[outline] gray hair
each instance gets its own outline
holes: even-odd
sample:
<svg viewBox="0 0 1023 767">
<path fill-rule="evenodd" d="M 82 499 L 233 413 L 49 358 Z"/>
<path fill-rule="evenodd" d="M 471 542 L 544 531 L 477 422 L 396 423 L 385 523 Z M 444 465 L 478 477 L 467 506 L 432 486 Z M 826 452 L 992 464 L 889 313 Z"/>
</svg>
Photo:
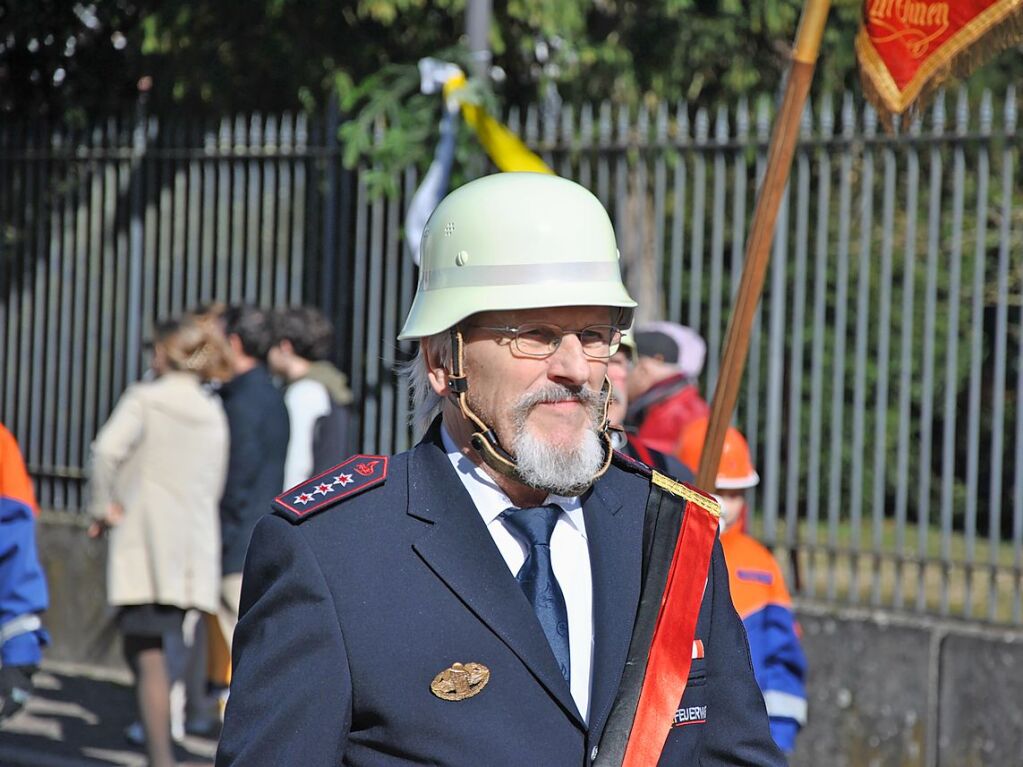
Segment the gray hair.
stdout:
<svg viewBox="0 0 1023 767">
<path fill-rule="evenodd" d="M 399 375 L 407 377 L 412 408 L 409 420 L 418 435 L 425 433 L 439 412 L 443 399 L 433 390 L 428 377 L 428 361 L 424 347 L 428 347 L 432 358 L 448 368 L 451 358 L 451 348 L 447 331 L 422 339 L 414 358 L 400 366 Z"/>
</svg>

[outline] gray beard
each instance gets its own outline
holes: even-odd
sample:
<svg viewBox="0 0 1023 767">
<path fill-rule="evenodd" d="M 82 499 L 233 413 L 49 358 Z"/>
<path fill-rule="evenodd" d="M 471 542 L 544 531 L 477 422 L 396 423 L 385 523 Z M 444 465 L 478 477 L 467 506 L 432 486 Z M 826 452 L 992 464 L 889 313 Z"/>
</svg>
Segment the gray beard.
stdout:
<svg viewBox="0 0 1023 767">
<path fill-rule="evenodd" d="M 605 458 L 604 445 L 597 433 L 602 405 L 600 393 L 587 387 L 574 391 L 557 384 L 550 384 L 539 391 L 524 396 L 514 407 L 515 434 L 510 445 L 515 457 L 519 479 L 528 486 L 557 495 L 574 496 L 583 492 L 591 485 Z M 591 426 L 575 446 L 554 446 L 531 433 L 524 421 L 536 404 L 573 398 L 585 405 L 591 417 Z"/>
</svg>

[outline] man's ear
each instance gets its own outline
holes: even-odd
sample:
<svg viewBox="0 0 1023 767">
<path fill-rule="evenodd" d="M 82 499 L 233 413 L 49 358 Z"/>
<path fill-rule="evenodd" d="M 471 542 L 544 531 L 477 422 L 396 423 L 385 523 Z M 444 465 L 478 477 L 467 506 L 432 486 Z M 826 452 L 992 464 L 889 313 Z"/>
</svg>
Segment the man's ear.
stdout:
<svg viewBox="0 0 1023 767">
<path fill-rule="evenodd" d="M 290 340 L 286 338 L 279 340 L 277 345 L 282 352 L 289 356 L 294 356 L 294 348 Z"/>
<path fill-rule="evenodd" d="M 428 344 L 425 339 L 420 341 L 421 347 L 427 368 L 427 376 L 430 383 L 431 387 L 438 396 L 442 398 L 447 398 L 450 392 L 448 385 L 448 372 L 440 360 L 440 355 L 434 354 L 429 343 Z"/>
</svg>

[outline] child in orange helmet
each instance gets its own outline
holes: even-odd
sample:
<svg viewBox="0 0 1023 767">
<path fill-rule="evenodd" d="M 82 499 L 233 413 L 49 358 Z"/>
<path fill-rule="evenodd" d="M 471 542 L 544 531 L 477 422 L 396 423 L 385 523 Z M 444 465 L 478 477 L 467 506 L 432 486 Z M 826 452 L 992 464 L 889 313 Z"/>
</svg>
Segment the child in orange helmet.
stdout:
<svg viewBox="0 0 1023 767">
<path fill-rule="evenodd" d="M 796 737 L 807 717 L 807 702 L 805 688 L 806 664 L 789 595 L 781 570 L 771 552 L 743 530 L 746 510 L 746 492 L 759 483 L 759 477 L 752 463 L 747 441 L 735 427 L 728 427 L 716 478 L 715 494 L 722 500 L 721 541 L 729 574 L 729 583 L 733 603 L 746 629 L 756 679 L 764 695 L 772 735 L 780 748 L 788 754 L 794 750 Z M 698 468 L 709 422 L 709 418 L 703 417 L 691 423 L 682 433 L 677 454 L 680 460 L 694 470 Z"/>
</svg>

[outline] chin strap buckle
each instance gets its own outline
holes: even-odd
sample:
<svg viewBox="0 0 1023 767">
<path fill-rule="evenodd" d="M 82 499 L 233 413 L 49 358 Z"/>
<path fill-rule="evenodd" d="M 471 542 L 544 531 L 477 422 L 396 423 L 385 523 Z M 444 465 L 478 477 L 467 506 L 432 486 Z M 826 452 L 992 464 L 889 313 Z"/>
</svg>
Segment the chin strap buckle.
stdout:
<svg viewBox="0 0 1023 767">
<path fill-rule="evenodd" d="M 467 378 L 464 374 L 458 375 L 450 374 L 448 377 L 447 384 L 452 393 L 457 395 L 466 393 L 468 390 L 468 383 Z"/>
</svg>

